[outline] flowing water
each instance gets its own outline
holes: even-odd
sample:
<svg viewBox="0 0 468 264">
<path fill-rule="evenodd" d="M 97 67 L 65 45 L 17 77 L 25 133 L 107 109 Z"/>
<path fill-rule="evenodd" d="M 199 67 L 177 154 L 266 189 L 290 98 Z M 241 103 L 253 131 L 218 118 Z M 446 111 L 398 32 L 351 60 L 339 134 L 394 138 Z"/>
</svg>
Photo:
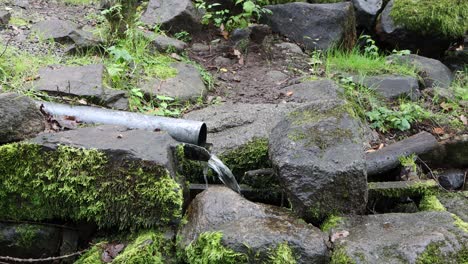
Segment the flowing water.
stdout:
<svg viewBox="0 0 468 264">
<path fill-rule="evenodd" d="M 237 182 L 233 174 L 229 168 L 216 156 L 212 154 L 209 160 L 208 161 L 208 166 L 203 170 L 205 182 L 208 189 L 208 184 L 207 177 L 208 167 L 213 169 L 217 174 L 219 179 L 228 187 L 237 192 L 240 193 L 240 187 Z"/>
</svg>

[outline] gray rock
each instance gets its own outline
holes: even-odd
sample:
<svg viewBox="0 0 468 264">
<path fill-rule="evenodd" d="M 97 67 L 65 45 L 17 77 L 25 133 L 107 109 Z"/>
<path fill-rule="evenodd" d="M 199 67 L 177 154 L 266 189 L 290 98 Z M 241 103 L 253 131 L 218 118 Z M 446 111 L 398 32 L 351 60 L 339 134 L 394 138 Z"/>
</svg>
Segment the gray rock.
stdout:
<svg viewBox="0 0 468 264">
<path fill-rule="evenodd" d="M 452 40 L 448 40 L 436 35 L 427 34 L 423 35 L 418 32 L 411 31 L 400 25 L 395 24 L 390 14 L 393 7 L 394 0 L 390 0 L 384 9 L 377 19 L 375 30 L 379 40 L 389 48 L 408 49 L 415 53 L 431 57 L 441 57 L 449 47 Z M 426 45 L 429 41 L 432 45 Z"/>
<path fill-rule="evenodd" d="M 319 49 L 325 50 L 336 44 L 342 44 L 347 48 L 351 48 L 354 44 L 356 39 L 354 9 L 351 3 L 322 4 L 294 3 L 267 6 L 265 7 L 273 12 L 265 16 L 265 23 L 271 26 L 273 32 L 279 33 L 289 38 L 297 43 L 303 44 L 306 49 L 311 50 Z"/>
<path fill-rule="evenodd" d="M 304 54 L 302 50 L 297 44 L 287 42 L 283 42 L 281 43 L 275 44 L 275 47 L 281 50 L 281 52 L 285 53 L 286 54 Z"/>
<path fill-rule="evenodd" d="M 440 142 L 439 148 L 424 156 L 424 159 L 432 165 L 433 167 L 438 166 L 452 168 L 459 168 L 463 169 L 468 167 L 468 134 L 463 134 L 454 137 L 450 139 Z"/>
<path fill-rule="evenodd" d="M 74 44 L 66 51 L 72 53 L 81 52 L 85 52 L 89 50 L 95 49 L 99 49 L 101 44 L 103 43 L 101 40 L 92 33 L 88 31 L 81 30 L 77 29 L 79 30 L 72 30 L 68 36 L 73 42 Z"/>
<path fill-rule="evenodd" d="M 250 38 L 253 43 L 260 44 L 262 43 L 266 36 L 270 35 L 272 31 L 270 27 L 268 25 L 258 24 L 253 24 L 249 26 L 249 28 L 251 31 Z"/>
<path fill-rule="evenodd" d="M 182 239 L 182 245 L 187 246 L 190 242 L 195 240 L 200 233 L 211 231 L 219 231 L 223 233 L 222 244 L 238 252 L 247 253 L 265 258 L 269 249 L 273 249 L 280 243 L 287 242 L 297 258 L 297 263 L 328 263 L 328 251 L 325 243 L 326 237 L 318 229 L 291 216 L 288 211 L 276 207 L 250 202 L 238 194 L 224 187 L 212 187 L 196 196 L 189 207 L 187 219 L 188 223 L 181 228 L 179 235 Z"/>
<path fill-rule="evenodd" d="M 52 39 L 55 41 L 62 43 L 71 41 L 70 34 L 72 32 L 78 30 L 78 25 L 70 21 L 64 20 L 54 19 L 50 19 L 52 20 L 47 20 L 41 21 L 37 23 L 32 26 L 32 30 L 36 32 L 39 38 L 48 39 Z"/>
<path fill-rule="evenodd" d="M 63 228 L 51 225 L 27 224 L 16 223 L 0 222 L 0 254 L 13 257 L 26 258 L 41 258 L 55 256 L 61 253 L 69 254 L 74 252 L 77 250 L 78 242 L 78 232 L 72 229 Z M 61 250 L 61 248 L 66 244 L 67 249 Z"/>
<path fill-rule="evenodd" d="M 440 61 L 413 54 L 408 55 L 399 56 L 395 55 L 392 55 L 387 58 L 388 61 L 394 63 L 404 63 L 414 67 L 417 71 L 419 76 L 423 79 L 424 88 L 432 88 L 436 87 L 443 88 L 448 88 L 453 80 L 453 76 L 450 70 L 443 64 Z"/>
<path fill-rule="evenodd" d="M 338 94 L 342 92 L 342 90 L 334 81 L 330 80 L 318 80 L 314 81 L 308 81 L 301 83 L 289 86 L 281 90 L 285 93 L 292 92 L 292 95 L 289 97 L 296 102 L 303 103 L 319 100 L 324 100 L 333 99 L 337 98 Z"/>
<path fill-rule="evenodd" d="M 29 0 L 14 0 L 13 5 L 20 7 L 24 9 L 30 8 L 29 7 L 30 5 Z"/>
<path fill-rule="evenodd" d="M 214 63 L 217 66 L 226 66 L 231 65 L 235 62 L 232 59 L 221 56 L 219 56 L 215 58 Z"/>
<path fill-rule="evenodd" d="M 465 181 L 465 172 L 464 170 L 456 169 L 450 169 L 448 170 L 444 170 L 442 173 L 438 174 L 438 180 L 441 186 L 448 190 L 456 190 L 462 187 Z"/>
<path fill-rule="evenodd" d="M 177 39 L 172 38 L 162 35 L 158 35 L 157 34 L 151 42 L 151 43 L 155 48 L 157 50 L 161 52 L 165 52 L 169 50 L 170 49 L 174 49 L 175 52 L 180 53 L 184 51 L 187 47 L 186 43 Z"/>
<path fill-rule="evenodd" d="M 195 33 L 201 31 L 201 15 L 190 0 L 180 0 L 176 1 L 168 0 L 150 0 L 146 10 L 141 17 L 141 21 L 145 24 L 151 27 L 159 25 L 163 28 L 171 32 L 176 33 L 182 31 L 187 31 L 191 33 Z"/>
<path fill-rule="evenodd" d="M 0 93 L 0 144 L 17 141 L 32 137 L 45 130 L 45 119 L 34 102 L 28 98 L 24 96 L 12 93 Z"/>
<path fill-rule="evenodd" d="M 229 152 L 240 147 L 257 138 L 268 138 L 271 130 L 281 117 L 299 106 L 298 104 L 281 104 L 277 105 L 271 104 L 236 104 L 227 103 L 219 105 L 215 105 L 199 110 L 193 111 L 185 115 L 184 118 L 206 122 L 208 129 L 208 140 L 213 143 L 212 152 L 218 155 Z"/>
<path fill-rule="evenodd" d="M 191 51 L 198 52 L 208 52 L 210 50 L 210 46 L 207 45 L 202 43 L 194 43 L 191 48 L 193 50 Z"/>
<path fill-rule="evenodd" d="M 368 88 L 375 91 L 382 96 L 387 99 L 397 99 L 403 97 L 407 97 L 414 101 L 418 99 L 420 95 L 418 80 L 416 78 L 407 76 L 385 75 L 366 77 L 362 80 L 362 84 Z"/>
<path fill-rule="evenodd" d="M 439 200 L 447 210 L 447 211 L 456 215 L 461 219 L 466 222 L 468 222 L 468 191 L 463 191 L 465 192 L 443 193 L 441 191 L 437 197 Z"/>
<path fill-rule="evenodd" d="M 35 89 L 55 95 L 76 97 L 88 99 L 97 104 L 107 106 L 111 106 L 116 102 L 126 97 L 126 91 L 118 90 L 107 88 L 104 82 L 105 69 L 103 64 L 96 64 L 95 65 L 77 66 L 50 66 L 40 69 L 39 72 L 40 79 L 34 86 Z M 128 106 L 123 108 L 128 108 Z"/>
<path fill-rule="evenodd" d="M 0 28 L 7 26 L 11 17 L 11 14 L 9 12 L 5 11 L 0 11 Z"/>
<path fill-rule="evenodd" d="M 280 71 L 274 70 L 273 70 L 266 73 L 264 79 L 265 82 L 276 83 L 281 83 L 287 80 L 288 79 L 288 75 Z"/>
<path fill-rule="evenodd" d="M 271 132 L 269 144 L 269 155 L 276 173 L 292 204 L 292 209 L 307 221 L 317 222 L 332 213 L 362 213 L 365 209 L 367 201 L 367 178 L 362 138 L 360 133 L 362 125 L 348 113 L 346 103 L 340 100 L 325 100 L 314 102 L 290 113 L 277 124 Z"/>
<path fill-rule="evenodd" d="M 149 81 L 142 86 L 142 90 L 152 95 L 163 95 L 177 98 L 181 101 L 196 101 L 197 99 L 206 95 L 207 90 L 199 71 L 192 65 L 185 63 L 174 63 L 170 65 L 178 71 L 177 76 L 163 80 L 154 79 Z"/>
<path fill-rule="evenodd" d="M 358 26 L 371 30 L 373 29 L 377 15 L 383 6 L 383 0 L 352 0 L 356 13 L 356 22 Z"/>
<path fill-rule="evenodd" d="M 457 263 L 453 255 L 459 252 L 468 241 L 468 233 L 466 233 L 454 225 L 454 220 L 450 213 L 444 212 L 418 212 L 420 213 L 404 214 L 394 213 L 388 214 L 346 217 L 338 226 L 331 235 L 341 232 L 347 231 L 350 235 L 337 238 L 334 242 L 335 250 L 340 249 L 356 264 L 371 263 L 415 263 L 420 255 L 431 246 L 434 246 L 440 250 L 440 255 L 446 263 Z"/>
</svg>

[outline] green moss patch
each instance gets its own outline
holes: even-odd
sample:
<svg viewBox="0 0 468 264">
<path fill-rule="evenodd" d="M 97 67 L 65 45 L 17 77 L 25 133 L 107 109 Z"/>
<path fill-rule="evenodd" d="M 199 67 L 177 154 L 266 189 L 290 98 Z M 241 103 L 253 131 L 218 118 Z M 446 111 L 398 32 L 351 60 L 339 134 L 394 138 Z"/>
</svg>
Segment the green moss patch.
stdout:
<svg viewBox="0 0 468 264">
<path fill-rule="evenodd" d="M 446 258 L 447 257 L 443 256 L 439 248 L 439 245 L 435 243 L 430 243 L 426 248 L 424 252 L 417 258 L 416 263 L 417 264 L 442 264 L 447 263 Z"/>
<path fill-rule="evenodd" d="M 446 209 L 441 203 L 435 195 L 425 195 L 421 200 L 419 205 L 419 209 L 423 211 L 446 211 Z"/>
<path fill-rule="evenodd" d="M 220 159 L 230 168 L 234 175 L 238 176 L 243 176 L 246 171 L 258 169 L 271 167 L 268 155 L 268 139 L 264 138 L 255 138 L 242 146 L 226 153 L 221 155 Z"/>
<path fill-rule="evenodd" d="M 320 227 L 320 229 L 324 232 L 329 232 L 331 229 L 336 227 L 342 222 L 343 218 L 338 216 L 332 215 L 331 215 L 324 221 Z"/>
<path fill-rule="evenodd" d="M 287 242 L 283 242 L 277 246 L 275 250 L 274 250 L 269 254 L 267 263 L 272 264 L 296 264 L 297 262 L 294 256 L 293 251 L 289 246 Z"/>
<path fill-rule="evenodd" d="M 246 263 L 248 258 L 245 254 L 239 253 L 232 250 L 223 246 L 221 242 L 223 235 L 221 232 L 206 232 L 201 234 L 200 234 L 198 238 L 187 246 L 185 250 L 186 259 L 189 264 L 203 264 L 216 263 L 235 264 Z"/>
<path fill-rule="evenodd" d="M 452 38 L 462 37 L 468 30 L 468 2 L 464 0 L 395 0 L 393 8 L 390 14 L 396 24 L 402 25 L 406 28 L 415 32 L 434 35 L 435 34 L 445 37 Z"/>
<path fill-rule="evenodd" d="M 118 227 L 119 229 L 145 227 L 168 223 L 172 220 L 181 218 L 183 197 L 181 188 L 164 167 L 147 161 L 128 160 L 124 157 L 109 159 L 106 154 L 97 150 L 60 146 L 54 151 L 43 149 L 40 145 L 25 143 L 14 143 L 0 146 L 0 219 L 44 221 L 54 219 L 67 219 L 77 221 L 85 220 L 94 222 L 100 227 Z"/>
<path fill-rule="evenodd" d="M 32 246 L 35 242 L 34 242 L 37 237 L 39 229 L 39 227 L 34 225 L 24 224 L 20 225 L 18 225 L 15 229 L 16 234 L 17 233 L 18 237 L 16 241 L 16 245 L 23 248 L 28 248 Z"/>
<path fill-rule="evenodd" d="M 340 247 L 334 249 L 332 254 L 330 264 L 355 264 L 356 262 L 349 256 L 344 248 Z"/>
<path fill-rule="evenodd" d="M 390 182 L 374 182 L 368 183 L 369 192 L 369 196 L 376 197 L 396 198 L 408 196 L 413 197 L 421 197 L 427 195 L 432 195 L 436 193 L 438 189 L 437 183 L 433 180 L 429 180 L 425 181 L 412 181 Z"/>
</svg>

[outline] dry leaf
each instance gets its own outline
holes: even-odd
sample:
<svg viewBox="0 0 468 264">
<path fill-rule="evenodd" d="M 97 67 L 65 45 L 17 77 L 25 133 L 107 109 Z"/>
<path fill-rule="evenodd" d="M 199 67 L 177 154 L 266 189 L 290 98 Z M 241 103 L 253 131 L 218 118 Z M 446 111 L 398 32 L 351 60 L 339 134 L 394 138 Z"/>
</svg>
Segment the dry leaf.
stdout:
<svg viewBox="0 0 468 264">
<path fill-rule="evenodd" d="M 234 48 L 233 53 L 237 58 L 239 58 L 243 55 L 242 54 L 239 50 L 235 49 Z"/>
<path fill-rule="evenodd" d="M 439 127 L 435 127 L 434 129 L 433 127 L 433 131 L 435 134 L 442 135 L 440 134 L 445 134 L 445 132 L 443 128 Z"/>
<path fill-rule="evenodd" d="M 240 57 L 238 62 L 240 65 L 244 65 L 244 59 L 242 55 L 241 58 Z"/>
<path fill-rule="evenodd" d="M 220 68 L 219 70 L 222 72 L 227 72 L 229 71 L 225 68 Z"/>
<path fill-rule="evenodd" d="M 381 143 L 378 148 L 379 151 L 381 149 L 385 146 L 383 145 L 385 144 Z"/>
<path fill-rule="evenodd" d="M 286 96 L 292 96 L 293 95 L 293 91 L 288 91 L 286 94 Z"/>
<path fill-rule="evenodd" d="M 223 37 L 223 38 L 227 40 L 229 37 L 229 32 L 225 30 L 224 24 L 221 24 L 220 28 L 220 32 Z"/>
<path fill-rule="evenodd" d="M 464 125 L 468 125 L 468 121 L 466 116 L 464 115 L 462 115 L 459 117 L 462 122 Z"/>
<path fill-rule="evenodd" d="M 445 102 L 442 102 L 440 105 L 441 108 L 447 111 L 451 110 L 452 109 L 452 105 L 449 104 Z"/>
<path fill-rule="evenodd" d="M 333 235 L 330 237 L 330 241 L 333 242 L 338 239 L 347 237 L 348 235 L 349 237 L 349 232 L 345 230 L 341 231 L 331 234 Z"/>
<path fill-rule="evenodd" d="M 370 150 L 366 150 L 365 153 L 369 153 L 377 151 L 374 149 L 368 149 Z"/>
</svg>

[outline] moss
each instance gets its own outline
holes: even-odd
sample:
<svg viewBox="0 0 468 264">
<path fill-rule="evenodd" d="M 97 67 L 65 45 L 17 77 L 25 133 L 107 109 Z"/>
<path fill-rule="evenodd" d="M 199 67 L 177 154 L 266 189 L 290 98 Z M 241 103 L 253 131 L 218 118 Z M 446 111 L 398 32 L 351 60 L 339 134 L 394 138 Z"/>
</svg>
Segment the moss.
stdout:
<svg viewBox="0 0 468 264">
<path fill-rule="evenodd" d="M 460 229 L 466 233 L 468 233 L 468 223 L 462 220 L 461 218 L 454 214 L 451 214 L 454 221 L 455 226 L 456 226 Z"/>
<path fill-rule="evenodd" d="M 287 242 L 282 242 L 284 243 L 280 243 L 272 252 L 271 251 L 268 257 L 268 261 L 265 263 L 272 264 L 296 264 L 297 262 L 295 257 L 294 256 L 293 251 L 289 246 Z"/>
<path fill-rule="evenodd" d="M 419 207 L 420 210 L 425 211 L 446 211 L 446 209 L 441 203 L 435 195 L 425 195 L 420 202 Z"/>
<path fill-rule="evenodd" d="M 324 232 L 328 232 L 333 228 L 337 227 L 340 222 L 342 222 L 343 218 L 338 216 L 332 215 L 330 215 L 322 224 L 320 227 L 320 229 Z"/>
<path fill-rule="evenodd" d="M 111 162 L 105 153 L 95 150 L 74 148 L 65 146 L 60 146 L 54 151 L 43 149 L 38 145 L 26 143 L 14 143 L 0 146 L 0 218 L 15 220 L 31 220 L 40 221 L 54 219 L 70 219 L 76 221 L 88 220 L 94 222 L 100 227 L 117 227 L 121 229 L 129 228 L 148 227 L 160 224 L 167 224 L 170 220 L 181 218 L 182 204 L 182 190 L 164 167 L 145 161 L 128 161 L 125 157 L 115 158 Z"/>
<path fill-rule="evenodd" d="M 464 0 L 395 0 L 393 7 L 390 14 L 396 24 L 402 25 L 408 29 L 422 34 L 439 35 L 444 37 L 453 38 L 462 37 L 468 29 L 468 2 Z"/>
<path fill-rule="evenodd" d="M 457 253 L 455 258 L 457 261 L 457 263 L 464 264 L 468 264 L 468 247 L 467 245 L 463 245 L 462 249 Z"/>
<path fill-rule="evenodd" d="M 9 24 L 16 26 L 25 26 L 29 25 L 29 22 L 26 20 L 22 18 L 18 17 L 11 17 L 10 22 L 9 20 Z"/>
<path fill-rule="evenodd" d="M 268 154 L 268 139 L 264 138 L 255 138 L 242 146 L 226 153 L 221 155 L 220 159 L 230 168 L 234 175 L 241 176 L 247 171 L 262 168 L 267 168 L 271 167 Z"/>
<path fill-rule="evenodd" d="M 342 142 L 344 139 L 351 138 L 353 135 L 352 131 L 348 129 L 334 128 L 326 130 L 322 130 L 316 127 L 312 127 L 305 130 L 293 130 L 288 134 L 288 138 L 294 141 L 305 141 L 305 146 L 317 146 L 320 150 L 324 150 L 335 144 Z"/>
<path fill-rule="evenodd" d="M 440 245 L 436 243 L 430 243 L 426 248 L 424 252 L 420 255 L 419 256 L 416 261 L 416 264 L 443 264 L 448 262 L 444 259 L 447 258 L 441 254 L 440 248 L 439 250 Z"/>
<path fill-rule="evenodd" d="M 101 258 L 102 252 L 105 246 L 106 242 L 102 242 L 95 245 L 84 254 L 76 261 L 75 260 L 74 264 L 97 264 L 102 263 Z"/>
<path fill-rule="evenodd" d="M 184 149 L 184 144 L 180 144 L 176 146 L 175 155 L 175 159 L 177 163 L 177 170 L 180 175 L 184 175 L 186 179 L 189 183 L 198 183 L 203 182 L 204 184 L 203 170 L 205 166 L 202 161 L 196 161 L 185 158 Z"/>
<path fill-rule="evenodd" d="M 248 259 L 247 255 L 240 253 L 236 252 L 231 249 L 224 247 L 221 242 L 223 235 L 221 232 L 206 232 L 200 234 L 198 238 L 189 245 L 185 250 L 186 259 L 189 264 L 208 264 L 212 263 L 235 264 L 246 263 Z"/>
<path fill-rule="evenodd" d="M 347 254 L 346 250 L 342 247 L 338 247 L 337 249 L 336 247 L 332 254 L 330 264 L 356 264 L 356 262 Z"/>
<path fill-rule="evenodd" d="M 418 197 L 428 195 L 432 195 L 437 193 L 438 184 L 433 180 L 428 180 L 426 181 L 421 181 L 415 182 L 411 181 L 401 182 L 394 182 L 399 186 L 390 185 L 384 186 L 380 186 L 379 183 L 368 183 L 369 195 L 386 197 L 389 198 L 397 198 L 407 196 L 414 197 Z M 405 186 L 401 186 L 400 184 L 405 184 Z M 388 181 L 386 184 L 390 184 Z"/>
<path fill-rule="evenodd" d="M 351 116 L 355 116 L 354 112 L 348 103 L 337 102 L 322 107 L 326 108 L 321 108 L 322 106 L 321 104 L 311 105 L 306 109 L 301 109 L 293 111 L 288 114 L 288 119 L 295 125 L 301 125 L 311 123 L 315 123 L 327 118 L 336 118 L 341 116 L 345 113 L 347 113 Z"/>
<path fill-rule="evenodd" d="M 17 238 L 15 244 L 20 247 L 27 248 L 31 247 L 34 243 L 34 241 L 36 238 L 39 230 L 38 226 L 26 224 L 21 224 L 23 225 L 18 225 L 15 229 L 16 234 L 17 232 Z"/>
</svg>

